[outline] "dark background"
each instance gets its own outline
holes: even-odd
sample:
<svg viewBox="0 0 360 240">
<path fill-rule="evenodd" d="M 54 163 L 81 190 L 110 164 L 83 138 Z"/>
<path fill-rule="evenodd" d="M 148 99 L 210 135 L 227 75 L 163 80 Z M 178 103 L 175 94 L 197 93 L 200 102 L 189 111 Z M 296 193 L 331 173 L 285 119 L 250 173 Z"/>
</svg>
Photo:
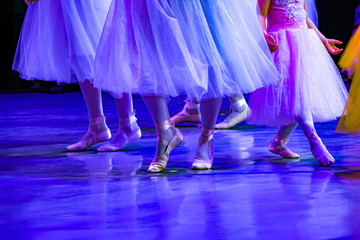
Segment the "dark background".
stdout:
<svg viewBox="0 0 360 240">
<path fill-rule="evenodd" d="M 2 1 L 0 11 L 0 26 L 2 34 L 0 36 L 1 59 L 0 70 L 0 92 L 16 92 L 37 91 L 34 89 L 28 89 L 35 83 L 30 81 L 26 81 L 19 79 L 18 74 L 11 70 L 12 62 L 16 47 L 18 37 L 21 29 L 21 25 L 26 12 L 26 6 L 23 2 L 23 0 L 5 0 L 7 1 Z M 354 22 L 355 10 L 359 0 L 316 0 L 319 17 L 319 28 L 326 37 L 338 39 L 344 42 L 343 48 L 351 36 L 354 27 Z M 53 83 L 41 83 L 41 89 L 48 89 L 57 85 Z M 335 56 L 333 61 L 337 62 L 340 56 Z M 74 90 L 74 88 L 68 88 L 68 90 Z"/>
</svg>

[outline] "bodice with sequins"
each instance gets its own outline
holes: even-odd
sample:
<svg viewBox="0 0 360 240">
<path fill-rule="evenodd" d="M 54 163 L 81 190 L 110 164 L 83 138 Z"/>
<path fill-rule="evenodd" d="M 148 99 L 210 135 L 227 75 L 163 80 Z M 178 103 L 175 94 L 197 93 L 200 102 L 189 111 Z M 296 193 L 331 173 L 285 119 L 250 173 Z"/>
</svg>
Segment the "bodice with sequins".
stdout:
<svg viewBox="0 0 360 240">
<path fill-rule="evenodd" d="M 304 6 L 304 0 L 271 0 L 270 6 L 268 14 L 269 31 L 277 31 L 278 29 L 289 28 L 307 28 L 306 19 L 307 15 Z"/>
</svg>

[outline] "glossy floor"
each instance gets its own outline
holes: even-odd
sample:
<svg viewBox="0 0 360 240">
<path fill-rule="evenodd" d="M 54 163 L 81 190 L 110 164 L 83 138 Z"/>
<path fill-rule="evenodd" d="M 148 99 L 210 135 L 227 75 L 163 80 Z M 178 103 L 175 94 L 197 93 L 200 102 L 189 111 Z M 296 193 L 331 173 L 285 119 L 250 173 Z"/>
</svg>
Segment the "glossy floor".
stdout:
<svg viewBox="0 0 360 240">
<path fill-rule="evenodd" d="M 317 125 L 318 133 L 338 161 L 331 167 L 319 167 L 310 152 L 308 144 L 301 131 L 297 129 L 290 139 L 289 147 L 301 155 L 300 161 L 290 161 L 279 158 L 267 151 L 267 145 L 277 129 L 240 125 L 231 130 L 217 131 L 215 137 L 215 154 L 214 169 L 207 171 L 193 171 L 189 170 L 196 146 L 199 130 L 195 127 L 183 127 L 184 141 L 171 155 L 168 168 L 161 174 L 149 174 L 145 172 L 154 155 L 156 139 L 149 114 L 139 97 L 135 97 L 136 113 L 143 131 L 143 138 L 121 152 L 109 153 L 96 153 L 95 147 L 83 152 L 71 153 L 64 151 L 66 146 L 78 140 L 87 128 L 86 110 L 80 93 L 50 94 L 37 93 L 0 95 L 0 234 L 0 239 L 205 239 L 360 239 L 360 141 L 358 137 L 343 135 L 334 132 L 336 122 Z M 114 103 L 110 96 L 104 95 L 105 110 L 109 125 L 114 131 L 117 127 L 117 117 Z M 181 98 L 169 102 L 171 112 L 175 113 L 182 108 L 183 103 Z M 224 101 L 222 110 L 226 111 L 228 103 Z"/>
</svg>

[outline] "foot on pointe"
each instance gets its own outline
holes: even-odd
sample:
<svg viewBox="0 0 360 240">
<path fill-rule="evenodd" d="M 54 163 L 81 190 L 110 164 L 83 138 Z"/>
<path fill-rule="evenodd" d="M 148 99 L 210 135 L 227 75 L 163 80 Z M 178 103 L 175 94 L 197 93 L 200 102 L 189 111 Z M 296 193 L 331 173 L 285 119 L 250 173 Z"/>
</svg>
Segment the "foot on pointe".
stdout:
<svg viewBox="0 0 360 240">
<path fill-rule="evenodd" d="M 207 170 L 212 168 L 214 147 L 213 148 L 214 141 L 213 136 L 214 138 L 214 130 L 212 129 L 205 129 L 203 128 L 200 135 L 198 146 L 196 152 L 195 158 L 191 168 L 194 170 Z"/>
<path fill-rule="evenodd" d="M 330 154 L 325 145 L 324 145 L 319 137 L 316 132 L 310 132 L 307 137 L 309 141 L 311 149 L 311 151 L 319 164 L 319 165 L 324 166 L 328 166 L 332 165 L 335 161 L 335 160 L 331 154 Z"/>
<path fill-rule="evenodd" d="M 181 132 L 170 123 L 170 119 L 156 124 L 157 135 L 157 139 L 156 154 L 154 159 L 151 163 L 147 171 L 147 172 L 152 173 L 156 173 L 160 172 L 166 168 L 169 157 L 169 155 L 173 149 L 179 145 L 183 140 L 183 136 Z"/>
</svg>

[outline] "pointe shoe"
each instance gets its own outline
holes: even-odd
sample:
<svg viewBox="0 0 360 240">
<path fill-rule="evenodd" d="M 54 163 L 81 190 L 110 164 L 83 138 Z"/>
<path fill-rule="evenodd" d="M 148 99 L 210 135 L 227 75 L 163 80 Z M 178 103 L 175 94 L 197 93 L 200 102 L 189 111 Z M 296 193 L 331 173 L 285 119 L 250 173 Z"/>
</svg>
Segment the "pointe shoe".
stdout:
<svg viewBox="0 0 360 240">
<path fill-rule="evenodd" d="M 105 121 L 105 117 L 101 117 L 93 119 L 89 120 L 93 123 L 91 123 L 87 133 L 85 135 L 79 142 L 71 145 L 67 147 L 67 151 L 73 152 L 76 151 L 81 151 L 86 149 L 98 143 L 100 143 L 108 140 L 111 139 L 111 134 L 110 129 L 106 127 Z M 98 125 L 103 125 L 101 124 L 105 124 L 105 129 L 102 131 L 97 133 L 92 129 L 100 126 Z"/>
<path fill-rule="evenodd" d="M 218 129 L 228 129 L 233 127 L 239 123 L 245 121 L 247 118 L 250 109 L 246 103 L 244 99 L 242 99 L 231 105 L 238 105 L 243 109 L 241 112 L 236 111 L 234 107 L 232 106 L 231 111 L 231 112 L 222 122 L 215 125 L 215 128 Z"/>
<path fill-rule="evenodd" d="M 309 141 L 311 149 L 311 151 L 319 164 L 319 165 L 324 166 L 328 166 L 332 165 L 335 161 L 335 160 L 331 154 L 328 151 L 325 145 L 324 145 L 319 137 L 316 132 L 310 132 L 307 137 Z"/>
<path fill-rule="evenodd" d="M 299 155 L 295 153 L 288 149 L 285 145 L 286 144 L 290 141 L 289 140 L 281 137 L 277 134 L 276 135 L 273 140 L 271 140 L 268 147 L 269 151 L 273 153 L 281 156 L 284 158 L 290 158 L 292 159 L 301 157 Z"/>
<path fill-rule="evenodd" d="M 171 124 L 169 120 L 168 120 L 156 124 L 157 134 L 158 135 L 157 140 L 157 151 L 159 150 L 161 145 L 165 147 L 165 148 L 164 152 L 160 155 L 157 153 L 154 159 L 151 163 L 147 171 L 149 173 L 157 173 L 162 171 L 166 167 L 169 157 L 170 152 L 176 147 L 183 141 L 183 136 L 181 132 Z M 170 129 L 170 128 L 174 128 L 174 130 L 171 138 L 168 140 L 163 139 L 160 135 L 164 132 Z"/>
<path fill-rule="evenodd" d="M 207 170 L 212 168 L 213 160 L 213 154 L 214 150 L 213 145 L 214 140 L 213 138 L 214 134 L 214 130 L 212 129 L 203 129 L 200 136 L 199 140 L 199 144 L 196 152 L 195 159 L 192 165 L 192 170 Z M 206 155 L 206 157 L 203 156 Z"/>
<path fill-rule="evenodd" d="M 171 118 L 171 120 L 174 124 L 176 126 L 181 123 L 186 122 L 195 123 L 199 123 L 201 120 L 201 115 L 199 109 L 199 104 L 197 103 L 192 103 L 191 101 L 187 100 L 186 102 L 185 100 L 185 105 L 182 111 L 177 114 Z"/>
<path fill-rule="evenodd" d="M 138 140 L 141 138 L 141 130 L 136 124 L 136 128 L 128 135 L 124 132 L 122 128 L 125 124 L 130 127 L 137 121 L 136 117 L 134 115 L 130 117 L 125 119 L 121 119 L 121 121 L 119 125 L 119 129 L 116 135 L 112 138 L 110 142 L 98 148 L 97 151 L 102 152 L 108 152 L 119 151 L 129 144 Z"/>
</svg>

